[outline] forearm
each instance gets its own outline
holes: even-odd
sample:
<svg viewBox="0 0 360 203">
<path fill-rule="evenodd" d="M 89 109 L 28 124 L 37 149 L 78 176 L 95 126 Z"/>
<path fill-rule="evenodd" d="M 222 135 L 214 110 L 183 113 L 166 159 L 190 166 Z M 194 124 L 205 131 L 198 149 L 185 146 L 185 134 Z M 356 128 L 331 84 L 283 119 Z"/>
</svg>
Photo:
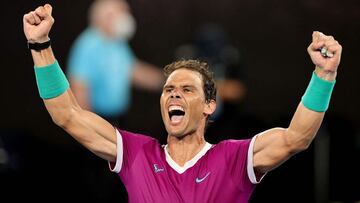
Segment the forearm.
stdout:
<svg viewBox="0 0 360 203">
<path fill-rule="evenodd" d="M 46 107 L 54 122 L 59 125 L 65 125 L 66 121 L 70 119 L 72 113 L 75 109 L 79 108 L 76 102 L 71 93 L 70 88 L 62 94 L 57 97 L 48 99 L 49 98 L 43 98 Z M 52 51 L 51 47 L 38 51 L 32 50 L 31 51 L 35 68 L 41 69 L 49 65 L 54 64 L 56 60 Z"/>
<path fill-rule="evenodd" d="M 82 110 L 80 106 L 77 103 L 72 93 L 70 87 L 68 90 L 59 96 L 54 98 L 48 99 L 43 99 L 45 105 L 47 110 L 49 113 L 53 121 L 59 126 L 63 128 L 65 128 L 67 124 L 71 121 L 75 114 L 79 114 Z"/>
<path fill-rule="evenodd" d="M 82 109 L 75 98 L 70 88 L 68 88 L 53 97 L 46 97 L 42 96 L 46 108 L 54 122 L 55 123 L 66 131 L 74 138 L 90 150 L 99 156 L 107 160 L 114 160 L 116 153 L 116 140 L 114 134 L 114 128 L 107 122 L 95 114 Z M 32 52 L 35 68 L 48 68 L 56 62 L 55 58 L 53 53 L 50 48 L 39 52 Z M 56 68 L 61 69 L 58 65 Z M 46 82 L 54 82 L 48 80 Z M 44 75 L 40 76 L 44 78 Z"/>
<path fill-rule="evenodd" d="M 285 135 L 287 138 L 288 144 L 290 144 L 293 152 L 301 151 L 307 148 L 310 144 L 314 138 L 317 132 L 320 127 L 324 117 L 325 112 L 319 112 L 313 111 L 307 108 L 301 103 L 298 106 L 289 126 L 285 131 Z"/>
<path fill-rule="evenodd" d="M 291 142 L 295 144 L 295 146 L 301 150 L 308 147 L 313 139 L 317 132 L 320 127 L 324 117 L 325 111 L 315 111 L 310 108 L 306 107 L 302 101 L 299 105 L 293 117 L 289 127 L 286 132 L 289 136 Z M 316 67 L 315 72 L 318 78 L 322 79 L 322 80 L 331 82 L 335 81 L 337 72 L 324 71 L 322 68 Z M 317 91 L 321 91 L 318 88 Z"/>
<path fill-rule="evenodd" d="M 52 50 L 50 46 L 49 48 L 39 51 L 31 50 L 31 52 L 34 64 L 37 67 L 43 67 L 47 65 L 53 64 L 55 62 L 55 58 Z"/>
<path fill-rule="evenodd" d="M 79 80 L 70 78 L 71 90 L 76 99 L 78 104 L 80 105 L 82 109 L 87 110 L 92 110 L 91 105 L 89 99 L 90 98 L 88 86 L 87 84 Z"/>
</svg>

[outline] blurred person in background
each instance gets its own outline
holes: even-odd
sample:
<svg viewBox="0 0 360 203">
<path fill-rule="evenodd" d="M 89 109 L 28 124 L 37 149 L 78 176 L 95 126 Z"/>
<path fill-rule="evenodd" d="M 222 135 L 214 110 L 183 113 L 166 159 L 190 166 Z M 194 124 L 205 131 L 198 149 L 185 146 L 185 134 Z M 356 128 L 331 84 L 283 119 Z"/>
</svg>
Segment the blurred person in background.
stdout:
<svg viewBox="0 0 360 203">
<path fill-rule="evenodd" d="M 123 125 L 123 121 L 131 102 L 131 88 L 133 83 L 137 87 L 152 91 L 160 91 L 163 83 L 163 75 L 160 69 L 150 64 L 136 58 L 128 42 L 136 32 L 136 23 L 134 18 L 130 11 L 129 6 L 125 0 L 95 0 L 90 7 L 89 12 L 89 27 L 81 33 L 75 42 L 70 52 L 68 67 L 68 75 L 73 92 L 80 106 L 85 109 L 90 110 L 100 115 L 111 123 L 118 125 Z"/>
<path fill-rule="evenodd" d="M 310 57 L 315 66 L 307 89 L 303 95 L 289 125 L 285 128 L 279 127 L 269 129 L 248 139 L 236 140 L 226 140 L 216 144 L 211 144 L 206 141 L 204 136 L 208 119 L 216 109 L 216 87 L 214 78 L 206 63 L 195 60 L 181 60 L 167 65 L 164 69 L 166 80 L 160 100 L 161 114 L 167 133 L 167 145 L 161 145 L 155 138 L 117 128 L 96 114 L 81 107 L 74 96 L 68 82 L 57 61 L 50 45 L 49 33 L 54 22 L 52 15 L 52 7 L 48 3 L 24 15 L 23 20 L 24 31 L 34 63 L 34 69 L 40 95 L 53 121 L 86 148 L 98 156 L 108 161 L 111 170 L 117 174 L 126 187 L 131 202 L 248 202 L 256 186 L 268 171 L 272 171 L 293 156 L 309 147 L 321 125 L 326 111 L 328 109 L 341 57 L 342 47 L 332 36 L 328 36 L 316 31 L 312 35 L 312 40 L 307 50 Z"/>
</svg>

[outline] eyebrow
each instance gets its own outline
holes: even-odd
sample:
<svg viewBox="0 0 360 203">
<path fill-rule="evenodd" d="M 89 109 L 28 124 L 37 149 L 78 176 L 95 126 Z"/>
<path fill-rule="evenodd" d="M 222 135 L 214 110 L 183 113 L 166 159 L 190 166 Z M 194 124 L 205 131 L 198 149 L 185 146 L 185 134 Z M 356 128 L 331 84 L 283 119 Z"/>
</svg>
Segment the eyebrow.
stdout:
<svg viewBox="0 0 360 203">
<path fill-rule="evenodd" d="M 185 88 L 190 88 L 194 89 L 196 87 L 193 85 L 184 85 L 180 87 Z"/>
<path fill-rule="evenodd" d="M 174 85 L 164 85 L 163 88 L 164 89 L 174 88 Z"/>
</svg>

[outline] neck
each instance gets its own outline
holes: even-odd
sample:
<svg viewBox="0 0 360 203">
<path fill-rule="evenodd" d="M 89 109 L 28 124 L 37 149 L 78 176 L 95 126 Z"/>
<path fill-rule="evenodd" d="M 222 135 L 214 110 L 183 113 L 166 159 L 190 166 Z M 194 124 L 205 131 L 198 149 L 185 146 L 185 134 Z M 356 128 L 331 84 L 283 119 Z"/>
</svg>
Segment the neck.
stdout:
<svg viewBox="0 0 360 203">
<path fill-rule="evenodd" d="M 105 39 L 108 40 L 113 40 L 114 38 L 112 34 L 111 28 L 108 26 L 107 26 L 103 23 L 99 23 L 95 24 L 92 24 L 92 28 Z"/>
<path fill-rule="evenodd" d="M 167 140 L 168 144 L 168 152 L 172 159 L 180 166 L 184 166 L 185 163 L 190 160 L 197 154 L 201 151 L 205 145 L 206 142 L 204 138 L 204 134 L 202 133 L 194 133 L 189 135 L 188 135 L 181 138 L 169 135 Z"/>
</svg>

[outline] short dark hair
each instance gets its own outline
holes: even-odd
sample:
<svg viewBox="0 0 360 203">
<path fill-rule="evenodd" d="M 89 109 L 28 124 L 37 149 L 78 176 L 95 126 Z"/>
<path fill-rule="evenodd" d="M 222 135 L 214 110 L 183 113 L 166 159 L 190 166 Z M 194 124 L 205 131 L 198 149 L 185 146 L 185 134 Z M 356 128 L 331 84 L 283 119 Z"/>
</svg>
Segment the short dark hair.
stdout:
<svg viewBox="0 0 360 203">
<path fill-rule="evenodd" d="M 165 66 L 164 68 L 164 72 L 166 79 L 168 78 L 170 74 L 176 70 L 183 68 L 198 72 L 202 75 L 203 87 L 203 89 L 205 97 L 205 101 L 208 103 L 212 100 L 216 101 L 216 85 L 213 72 L 210 71 L 209 66 L 206 62 L 198 60 L 186 59 L 188 60 L 182 59 L 181 59 Z"/>
</svg>

